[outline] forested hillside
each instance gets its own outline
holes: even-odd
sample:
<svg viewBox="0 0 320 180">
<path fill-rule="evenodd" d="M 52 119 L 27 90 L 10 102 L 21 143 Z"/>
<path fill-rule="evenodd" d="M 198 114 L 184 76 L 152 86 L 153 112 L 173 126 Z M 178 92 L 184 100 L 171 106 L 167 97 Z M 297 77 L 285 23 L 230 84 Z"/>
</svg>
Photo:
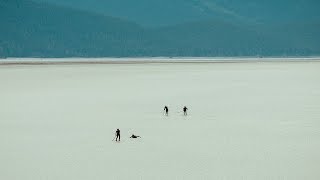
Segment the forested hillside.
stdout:
<svg viewBox="0 0 320 180">
<path fill-rule="evenodd" d="M 1 24 L 0 33 L 0 54 L 3 56 L 47 56 L 51 57 L 70 56 L 113 56 L 122 55 L 139 54 L 139 51 L 143 51 L 144 30 L 137 25 L 133 23 L 110 17 L 107 17 L 91 13 L 53 6 L 45 3 L 35 3 L 31 1 L 23 0 L 0 0 L 0 20 Z"/>
<path fill-rule="evenodd" d="M 319 33 L 320 23 L 314 22 L 276 23 L 272 25 L 237 21 L 233 22 L 216 19 L 182 23 L 175 25 L 153 28 L 147 28 L 130 21 L 86 11 L 68 8 L 45 3 L 39 3 L 28 0 L 0 0 L 0 20 L 1 24 L 0 33 L 0 57 L 122 57 L 153 56 L 297 56 L 320 55 L 320 37 Z"/>
<path fill-rule="evenodd" d="M 172 25 L 190 22 L 208 20 L 212 19 L 234 23 L 240 22 L 261 23 L 273 24 L 274 23 L 293 23 L 301 21 L 314 22 L 319 22 L 320 18 L 320 0 L 34 0 L 41 2 L 48 2 L 78 9 L 80 9 L 105 15 L 118 17 L 132 21 L 145 26 L 155 26 L 153 27 Z"/>
</svg>

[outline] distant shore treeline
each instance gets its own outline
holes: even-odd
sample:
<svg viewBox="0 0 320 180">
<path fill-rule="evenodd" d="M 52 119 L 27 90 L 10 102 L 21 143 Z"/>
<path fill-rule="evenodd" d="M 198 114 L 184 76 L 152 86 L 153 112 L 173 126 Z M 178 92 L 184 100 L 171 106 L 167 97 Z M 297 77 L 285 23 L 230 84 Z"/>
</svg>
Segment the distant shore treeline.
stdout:
<svg viewBox="0 0 320 180">
<path fill-rule="evenodd" d="M 130 57 L 153 56 L 190 56 L 194 57 L 225 56 L 297 56 L 320 55 L 320 23 L 293 23 L 272 25 L 260 24 L 234 23 L 217 20 L 206 20 L 190 23 L 152 28 L 143 27 L 135 23 L 120 19 L 85 11 L 77 10 L 44 3 L 38 3 L 27 0 L 0 0 L 0 57 Z"/>
</svg>

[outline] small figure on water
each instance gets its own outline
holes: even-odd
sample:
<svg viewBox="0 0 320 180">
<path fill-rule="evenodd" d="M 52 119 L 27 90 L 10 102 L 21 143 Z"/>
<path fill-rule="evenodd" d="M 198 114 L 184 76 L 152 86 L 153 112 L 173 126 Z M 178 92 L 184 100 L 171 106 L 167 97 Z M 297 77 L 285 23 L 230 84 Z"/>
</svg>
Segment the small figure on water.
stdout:
<svg viewBox="0 0 320 180">
<path fill-rule="evenodd" d="M 139 137 L 140 139 L 140 136 L 139 136 L 132 134 L 133 135 L 129 138 L 138 138 Z"/>
<path fill-rule="evenodd" d="M 118 128 L 116 131 L 116 141 L 118 141 L 118 138 L 120 142 L 120 130 Z"/>
<path fill-rule="evenodd" d="M 185 106 L 184 105 L 183 110 L 185 116 L 187 115 L 187 111 L 189 109 Z"/>
<path fill-rule="evenodd" d="M 168 111 L 169 111 L 167 106 L 164 107 L 165 115 L 168 116 Z"/>
</svg>

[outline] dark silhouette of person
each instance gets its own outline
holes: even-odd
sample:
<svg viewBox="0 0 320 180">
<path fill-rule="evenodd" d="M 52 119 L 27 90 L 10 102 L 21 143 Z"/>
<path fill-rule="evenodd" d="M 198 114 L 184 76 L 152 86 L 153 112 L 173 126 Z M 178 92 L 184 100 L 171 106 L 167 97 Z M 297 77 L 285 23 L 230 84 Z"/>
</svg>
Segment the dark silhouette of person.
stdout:
<svg viewBox="0 0 320 180">
<path fill-rule="evenodd" d="M 185 116 L 187 115 L 187 111 L 189 109 L 185 106 L 184 105 L 183 110 Z"/>
<path fill-rule="evenodd" d="M 120 130 L 118 128 L 116 131 L 116 141 L 118 141 L 118 137 L 120 142 Z"/>
<path fill-rule="evenodd" d="M 140 136 L 139 136 L 132 134 L 133 135 L 129 138 L 138 138 L 139 137 L 140 139 Z"/>
<path fill-rule="evenodd" d="M 169 111 L 167 106 L 164 107 L 165 115 L 169 116 L 168 115 L 168 111 Z"/>
</svg>

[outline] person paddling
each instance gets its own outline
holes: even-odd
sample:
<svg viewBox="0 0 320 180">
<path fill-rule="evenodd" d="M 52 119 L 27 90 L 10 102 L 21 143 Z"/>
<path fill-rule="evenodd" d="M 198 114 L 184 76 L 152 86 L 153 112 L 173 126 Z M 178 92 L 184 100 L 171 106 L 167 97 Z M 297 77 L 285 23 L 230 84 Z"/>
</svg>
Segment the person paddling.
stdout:
<svg viewBox="0 0 320 180">
<path fill-rule="evenodd" d="M 164 107 L 165 115 L 169 116 L 168 115 L 168 107 L 166 106 Z"/>
<path fill-rule="evenodd" d="M 185 106 L 184 105 L 183 110 L 185 116 L 187 115 L 187 111 L 189 109 Z"/>
<path fill-rule="evenodd" d="M 118 138 L 120 142 L 120 130 L 118 128 L 116 131 L 116 141 L 118 141 Z"/>
</svg>

